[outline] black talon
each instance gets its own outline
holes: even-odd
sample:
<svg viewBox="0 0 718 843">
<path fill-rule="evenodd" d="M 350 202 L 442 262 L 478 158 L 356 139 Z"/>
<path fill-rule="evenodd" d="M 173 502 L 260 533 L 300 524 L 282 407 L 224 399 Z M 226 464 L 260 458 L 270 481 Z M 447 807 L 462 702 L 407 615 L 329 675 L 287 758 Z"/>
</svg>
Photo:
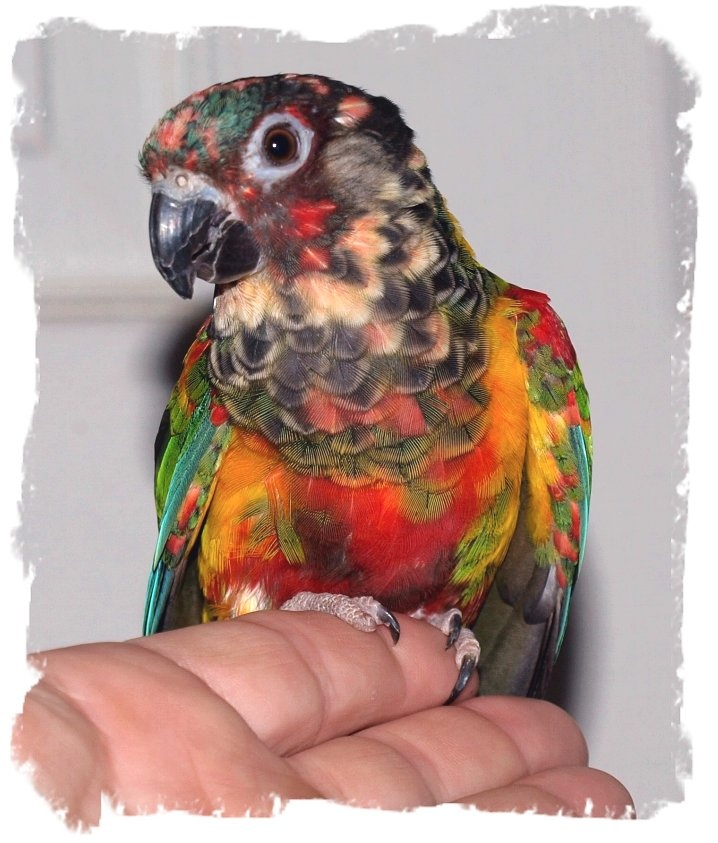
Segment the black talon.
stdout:
<svg viewBox="0 0 718 843">
<path fill-rule="evenodd" d="M 378 619 L 389 628 L 394 646 L 398 643 L 400 635 L 400 625 L 393 613 L 382 606 L 377 613 Z"/>
<path fill-rule="evenodd" d="M 449 705 L 455 701 L 467 685 L 472 674 L 476 668 L 478 661 L 475 656 L 467 655 L 463 657 L 461 666 L 457 680 L 451 693 L 444 705 Z"/>
<path fill-rule="evenodd" d="M 446 650 L 450 649 L 454 645 L 458 638 L 462 628 L 462 616 L 458 613 L 451 615 L 450 624 L 450 629 L 447 638 Z"/>
</svg>

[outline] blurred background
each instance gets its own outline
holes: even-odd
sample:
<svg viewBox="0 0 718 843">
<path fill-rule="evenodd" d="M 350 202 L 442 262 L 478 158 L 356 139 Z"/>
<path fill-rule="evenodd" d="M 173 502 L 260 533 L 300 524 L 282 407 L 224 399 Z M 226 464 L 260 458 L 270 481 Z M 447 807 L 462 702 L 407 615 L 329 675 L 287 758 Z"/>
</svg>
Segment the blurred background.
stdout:
<svg viewBox="0 0 718 843">
<path fill-rule="evenodd" d="M 51 23 L 41 37 L 18 43 L 13 72 L 24 88 L 22 116 L 13 136 L 20 177 L 18 251 L 36 279 L 39 398 L 26 452 L 21 541 L 23 558 L 33 573 L 28 649 L 138 636 L 156 532 L 152 485 L 154 435 L 185 350 L 211 304 L 211 289 L 197 285 L 192 303 L 179 300 L 153 268 L 147 234 L 149 191 L 137 172 L 137 152 L 154 122 L 172 105 L 194 90 L 238 77 L 291 71 L 327 74 L 394 99 L 415 131 L 439 186 L 483 263 L 509 281 L 547 292 L 572 334 L 590 394 L 595 437 L 595 469 L 588 550 L 554 687 L 554 697 L 576 717 L 589 741 L 592 765 L 616 774 L 633 793 L 642 817 L 683 796 L 677 773 L 688 766 L 679 726 L 682 563 L 670 553 L 683 539 L 684 519 L 674 491 L 683 471 L 681 460 L 683 387 L 671 380 L 670 356 L 681 330 L 675 306 L 685 294 L 695 226 L 694 204 L 680 180 L 688 142 L 676 120 L 693 106 L 696 86 L 667 45 L 649 38 L 646 26 L 628 10 L 604 12 L 558 9 L 509 14 L 510 38 L 488 38 L 486 27 L 442 38 L 421 26 L 376 32 L 345 43 L 314 42 L 265 30 L 210 28 L 180 42 L 171 36 L 103 31 L 78 23 Z"/>
</svg>

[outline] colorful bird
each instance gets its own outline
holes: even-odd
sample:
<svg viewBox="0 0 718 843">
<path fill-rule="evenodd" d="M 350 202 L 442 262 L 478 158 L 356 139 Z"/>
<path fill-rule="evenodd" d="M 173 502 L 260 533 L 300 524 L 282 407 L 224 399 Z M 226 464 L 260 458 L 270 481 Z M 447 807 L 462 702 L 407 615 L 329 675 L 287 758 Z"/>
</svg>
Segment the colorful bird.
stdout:
<svg viewBox="0 0 718 843">
<path fill-rule="evenodd" d="M 410 613 L 442 628 L 457 651 L 457 697 L 479 660 L 482 693 L 543 695 L 566 628 L 570 598 L 585 546 L 591 475 L 591 436 L 587 395 L 570 338 L 546 295 L 510 285 L 480 264 L 433 182 L 426 160 L 393 102 L 322 76 L 285 74 L 236 80 L 195 93 L 167 112 L 154 127 L 139 156 L 142 170 L 151 187 L 150 242 L 157 269 L 179 295 L 190 298 L 196 278 L 216 285 L 212 312 L 189 349 L 156 440 L 156 499 L 159 533 L 147 594 L 144 633 L 278 607 L 330 611 L 362 629 L 386 624 L 398 639 L 396 612 Z"/>
</svg>

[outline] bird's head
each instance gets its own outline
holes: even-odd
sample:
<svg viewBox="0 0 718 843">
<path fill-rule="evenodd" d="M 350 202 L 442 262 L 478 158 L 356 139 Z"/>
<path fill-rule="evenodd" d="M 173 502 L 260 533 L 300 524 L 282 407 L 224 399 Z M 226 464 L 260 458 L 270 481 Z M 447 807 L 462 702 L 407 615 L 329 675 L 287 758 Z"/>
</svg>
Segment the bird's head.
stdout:
<svg viewBox="0 0 718 843">
<path fill-rule="evenodd" d="M 181 297 L 191 297 L 196 277 L 223 286 L 261 271 L 284 287 L 300 276 L 328 274 L 334 283 L 370 286 L 375 262 L 405 264 L 407 272 L 416 276 L 446 260 L 446 252 L 433 236 L 421 237 L 417 228 L 436 212 L 436 197 L 424 156 L 413 144 L 413 133 L 391 101 L 324 77 L 289 74 L 234 80 L 191 95 L 169 111 L 156 123 L 140 154 L 140 165 L 152 188 L 150 237 L 153 256 L 159 271 Z"/>
<path fill-rule="evenodd" d="M 366 412 L 392 390 L 411 394 L 461 376 L 466 346 L 474 341 L 477 303 L 482 296 L 477 280 L 479 267 L 433 183 L 428 166 L 398 108 L 389 100 L 320 76 L 288 74 L 235 80 L 191 95 L 169 111 L 155 125 L 140 154 L 141 167 L 152 188 L 150 240 L 157 269 L 180 296 L 190 298 L 196 278 L 217 284 L 210 330 L 213 339 L 211 370 L 215 383 L 230 390 L 261 382 L 301 430 L 314 395 L 334 395 L 343 412 Z M 323 419 L 324 430 L 336 424 Z"/>
<path fill-rule="evenodd" d="M 399 176 L 412 162 L 418 170 L 425 162 L 412 143 L 412 133 L 391 101 L 323 77 L 290 74 L 237 80 L 195 93 L 167 112 L 154 127 L 140 154 L 141 166 L 153 189 L 149 236 L 157 269 L 182 297 L 191 297 L 195 277 L 217 284 L 230 283 L 268 266 L 280 281 L 308 271 L 344 269 L 336 247 L 339 233 L 349 231 L 358 218 L 378 209 L 382 201 L 400 200 Z"/>
</svg>

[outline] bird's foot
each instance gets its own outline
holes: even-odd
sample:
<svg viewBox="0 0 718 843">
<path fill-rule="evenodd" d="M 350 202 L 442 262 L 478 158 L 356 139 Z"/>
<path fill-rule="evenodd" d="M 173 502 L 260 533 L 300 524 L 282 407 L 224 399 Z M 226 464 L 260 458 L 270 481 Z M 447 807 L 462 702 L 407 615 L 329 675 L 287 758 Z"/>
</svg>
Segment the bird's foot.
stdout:
<svg viewBox="0 0 718 843">
<path fill-rule="evenodd" d="M 445 612 L 428 614 L 422 610 L 412 613 L 412 616 L 426 621 L 443 632 L 447 637 L 446 650 L 453 646 L 455 650 L 455 659 L 459 672 L 455 685 L 444 705 L 448 705 L 454 702 L 465 688 L 478 665 L 480 653 L 480 646 L 478 641 L 471 630 L 463 626 L 461 610 L 454 608 Z"/>
<path fill-rule="evenodd" d="M 360 631 L 372 632 L 380 625 L 388 627 L 395 645 L 398 641 L 400 636 L 400 627 L 395 615 L 371 596 L 350 597 L 340 594 L 327 593 L 299 592 L 280 606 L 280 610 L 299 611 L 319 611 L 333 615 Z"/>
</svg>

